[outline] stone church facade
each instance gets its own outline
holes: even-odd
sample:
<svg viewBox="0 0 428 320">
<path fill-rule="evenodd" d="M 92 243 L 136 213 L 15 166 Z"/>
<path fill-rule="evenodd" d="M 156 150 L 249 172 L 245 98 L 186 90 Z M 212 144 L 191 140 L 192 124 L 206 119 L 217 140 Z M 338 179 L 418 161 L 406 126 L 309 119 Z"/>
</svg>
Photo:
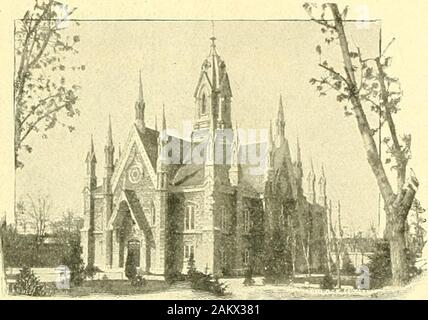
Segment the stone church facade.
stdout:
<svg viewBox="0 0 428 320">
<path fill-rule="evenodd" d="M 136 257 L 141 271 L 161 275 L 186 271 L 189 258 L 193 255 L 197 269 L 220 275 L 241 274 L 247 265 L 251 265 L 256 273 L 263 272 L 264 251 L 275 230 L 281 234 L 281 239 L 290 251 L 294 270 L 303 273 L 309 267 L 313 270 L 323 270 L 327 266 L 326 234 L 328 230 L 327 213 L 326 179 L 323 172 L 317 180 L 313 167 L 304 177 L 300 147 L 297 140 L 297 155 L 292 158 L 286 133 L 285 116 L 281 97 L 274 125 L 270 124 L 267 142 L 241 143 L 238 128 L 231 125 L 232 91 L 225 63 L 219 55 L 213 36 L 209 55 L 202 64 L 194 95 L 195 103 L 195 116 L 192 133 L 189 141 L 166 134 L 167 122 L 164 111 L 160 130 L 146 126 L 144 114 L 146 106 L 140 74 L 139 95 L 135 105 L 135 123 L 132 124 L 126 145 L 116 159 L 110 120 L 104 151 L 104 174 L 101 182 L 96 177 L 97 157 L 92 139 L 86 162 L 86 180 L 83 192 L 84 212 L 84 226 L 81 232 L 84 261 L 105 270 L 123 268 L 131 251 Z M 257 161 L 248 161 L 254 157 Z"/>
</svg>

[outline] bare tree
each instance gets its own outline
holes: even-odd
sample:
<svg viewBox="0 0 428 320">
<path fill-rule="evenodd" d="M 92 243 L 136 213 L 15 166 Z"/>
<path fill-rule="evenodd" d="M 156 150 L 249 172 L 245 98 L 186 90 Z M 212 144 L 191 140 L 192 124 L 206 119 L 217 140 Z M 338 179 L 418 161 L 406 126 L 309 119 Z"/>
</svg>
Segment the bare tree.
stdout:
<svg viewBox="0 0 428 320">
<path fill-rule="evenodd" d="M 47 235 L 47 226 L 50 221 L 51 207 L 51 203 L 48 196 L 44 196 L 40 195 L 38 196 L 37 200 L 33 200 L 30 194 L 28 197 L 31 208 L 28 212 L 28 214 L 32 221 L 34 226 L 36 238 L 36 242 L 38 245 L 42 245 Z"/>
<path fill-rule="evenodd" d="M 337 234 L 332 221 L 332 204 L 330 199 L 330 201 L 328 210 L 331 236 L 331 241 L 333 245 L 333 249 L 335 254 L 336 266 L 337 286 L 340 290 L 341 286 L 341 260 L 342 246 L 342 242 L 343 234 L 341 224 L 340 207 L 340 203 L 337 205 L 339 205 L 338 210 L 338 228 L 339 237 Z"/>
<path fill-rule="evenodd" d="M 290 254 L 291 252 L 292 275 L 294 279 L 296 272 L 296 257 L 297 241 L 296 236 L 295 227 L 293 223 L 293 220 L 290 215 L 287 216 L 288 222 L 289 233 L 288 236 L 288 242 L 291 247 Z"/>
<path fill-rule="evenodd" d="M 395 124 L 394 117 L 399 110 L 402 92 L 398 79 L 388 75 L 386 71 L 390 65 L 392 58 L 385 55 L 390 43 L 385 49 L 379 48 L 378 56 L 371 58 L 363 57 L 361 49 L 355 45 L 355 50 L 351 52 L 345 28 L 344 22 L 347 12 L 347 7 L 341 13 L 336 3 L 322 4 L 320 16 L 315 19 L 314 12 L 317 8 L 316 4 L 305 3 L 304 8 L 308 13 L 313 21 L 321 25 L 321 31 L 325 36 L 326 45 L 337 44 L 340 48 L 342 64 L 337 68 L 327 61 L 321 62 L 322 49 L 320 44 L 316 47 L 316 51 L 320 56 L 320 67 L 326 74 L 319 79 L 315 78 L 310 79 L 310 83 L 315 85 L 321 96 L 325 96 L 331 90 L 337 93 L 336 100 L 344 105 L 345 115 L 355 117 L 357 126 L 362 139 L 368 162 L 372 171 L 385 204 L 386 220 L 386 236 L 390 245 L 393 280 L 394 285 L 402 285 L 408 281 L 408 273 L 406 261 L 406 251 L 405 230 L 407 217 L 419 184 L 412 170 L 410 178 L 406 181 L 407 165 L 411 155 L 411 134 L 402 135 L 400 140 Z M 383 164 L 374 136 L 378 128 L 386 124 L 390 135 L 385 137 L 383 142 L 387 147 L 388 157 Z M 386 174 L 385 165 L 394 161 L 392 168 L 396 173 L 395 182 L 396 190 L 393 189 L 390 177 Z M 376 125 L 370 124 L 367 112 L 372 112 L 378 115 L 380 120 Z M 325 15 L 332 15 L 329 20 Z"/>
<path fill-rule="evenodd" d="M 40 133 L 42 138 L 47 138 L 46 131 L 54 127 L 59 123 L 71 131 L 75 128 L 61 121 L 60 116 L 72 117 L 79 114 L 76 104 L 78 98 L 76 94 L 79 87 L 75 84 L 68 85 L 65 78 L 65 72 L 73 70 L 84 70 L 84 65 L 66 67 L 65 62 L 67 54 L 77 54 L 76 45 L 80 39 L 78 35 L 71 36 L 64 34 L 63 29 L 70 24 L 69 17 L 75 9 L 70 10 L 67 6 L 55 0 L 36 1 L 32 11 L 28 10 L 22 19 L 17 21 L 15 27 L 15 49 L 16 65 L 14 85 L 15 113 L 15 168 L 21 168 L 24 164 L 17 158 L 21 148 L 31 153 L 32 149 L 27 141 L 30 136 L 36 133 Z"/>
</svg>

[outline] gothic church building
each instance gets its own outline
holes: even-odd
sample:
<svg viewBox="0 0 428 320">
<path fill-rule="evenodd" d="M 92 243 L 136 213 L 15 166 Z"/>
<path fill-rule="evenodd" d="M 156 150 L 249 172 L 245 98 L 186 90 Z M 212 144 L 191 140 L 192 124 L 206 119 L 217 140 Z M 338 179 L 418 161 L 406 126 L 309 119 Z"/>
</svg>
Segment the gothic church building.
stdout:
<svg viewBox="0 0 428 320">
<path fill-rule="evenodd" d="M 135 122 L 131 125 L 126 145 L 116 159 L 110 120 L 104 151 L 104 174 L 100 182 L 96 175 L 97 159 L 92 139 L 86 162 L 86 180 L 83 192 L 84 208 L 84 226 L 81 233 L 84 260 L 87 265 L 95 265 L 104 270 L 124 268 L 128 255 L 133 253 L 142 272 L 161 275 L 186 272 L 188 259 L 193 255 L 197 269 L 220 275 L 240 275 L 250 264 L 256 273 L 263 273 L 265 245 L 277 229 L 281 235 L 279 239 L 289 248 L 294 272 L 305 272 L 309 268 L 322 271 L 328 263 L 326 246 L 327 214 L 326 178 L 323 171 L 318 180 L 313 169 L 304 176 L 299 144 L 297 140 L 297 154 L 292 158 L 286 133 L 283 103 L 280 97 L 276 119 L 271 123 L 267 142 L 244 144 L 240 139 L 237 127 L 232 127 L 232 91 L 225 63 L 219 55 L 213 36 L 209 54 L 203 61 L 194 94 L 195 114 L 192 134 L 189 141 L 166 134 L 167 122 L 164 111 L 160 130 L 148 127 L 145 121 L 146 104 L 140 74 L 139 93 L 135 106 Z M 258 163 L 242 161 L 251 157 L 251 153 L 257 153 Z"/>
</svg>

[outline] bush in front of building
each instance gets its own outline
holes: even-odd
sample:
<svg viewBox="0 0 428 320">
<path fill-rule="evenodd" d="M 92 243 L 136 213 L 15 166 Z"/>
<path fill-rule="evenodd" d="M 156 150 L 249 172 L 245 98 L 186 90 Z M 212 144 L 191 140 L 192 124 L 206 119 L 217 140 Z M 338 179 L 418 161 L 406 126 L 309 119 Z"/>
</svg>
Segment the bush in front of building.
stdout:
<svg viewBox="0 0 428 320">
<path fill-rule="evenodd" d="M 70 283 L 74 286 L 78 286 L 82 284 L 86 277 L 85 266 L 82 257 L 82 248 L 79 241 L 70 241 L 68 253 L 64 256 L 62 260 L 62 264 L 67 266 L 70 271 Z"/>
<path fill-rule="evenodd" d="M 334 280 L 330 274 L 328 273 L 326 273 L 323 278 L 321 282 L 320 283 L 320 288 L 322 289 L 329 290 L 333 290 L 335 286 L 335 284 Z"/>
<path fill-rule="evenodd" d="M 349 258 L 348 258 L 344 260 L 342 267 L 341 273 L 345 275 L 355 275 L 356 269 L 355 267 Z"/>
<path fill-rule="evenodd" d="M 85 267 L 85 277 L 90 279 L 93 280 L 96 274 L 101 272 L 103 271 L 96 266 L 93 265 L 95 264 L 90 264 Z"/>
<path fill-rule="evenodd" d="M 138 272 L 136 276 L 132 279 L 131 280 L 131 285 L 135 287 L 145 287 L 147 284 L 147 280 L 143 277 L 142 273 Z"/>
<path fill-rule="evenodd" d="M 137 275 L 137 261 L 135 255 L 133 251 L 129 251 L 127 257 L 125 265 L 125 275 L 128 279 L 132 281 Z"/>
<path fill-rule="evenodd" d="M 193 271 L 188 278 L 191 284 L 191 288 L 195 290 L 205 291 L 212 293 L 216 295 L 223 296 L 226 294 L 227 285 L 223 284 L 225 283 L 220 282 L 218 277 L 215 277 L 210 274 L 206 274 L 202 272 L 198 271 Z"/>
<path fill-rule="evenodd" d="M 195 261 L 192 253 L 189 258 L 188 263 L 187 270 L 188 270 L 186 278 L 190 283 L 192 289 L 197 290 L 204 291 L 212 293 L 216 295 L 222 296 L 226 294 L 227 285 L 219 281 L 219 278 L 207 273 L 205 273 L 198 271 L 195 266 Z"/>
<path fill-rule="evenodd" d="M 255 280 L 253 278 L 253 271 L 251 266 L 247 266 L 245 270 L 245 278 L 243 284 L 246 286 L 251 286 L 255 284 Z"/>
<path fill-rule="evenodd" d="M 370 285 L 372 289 L 382 288 L 391 284 L 392 278 L 390 251 L 389 243 L 386 240 L 376 243 L 375 249 L 373 254 L 370 258 L 370 261 L 368 265 L 370 278 Z M 422 270 L 416 267 L 416 254 L 406 248 L 406 259 L 409 278 L 409 282 L 413 278 L 420 274 L 421 274 Z"/>
<path fill-rule="evenodd" d="M 37 296 L 46 296 L 47 294 L 45 287 L 40 281 L 39 279 L 29 267 L 24 266 L 20 271 L 19 275 L 17 276 L 16 281 L 13 288 L 14 293 L 18 295 Z"/>
</svg>

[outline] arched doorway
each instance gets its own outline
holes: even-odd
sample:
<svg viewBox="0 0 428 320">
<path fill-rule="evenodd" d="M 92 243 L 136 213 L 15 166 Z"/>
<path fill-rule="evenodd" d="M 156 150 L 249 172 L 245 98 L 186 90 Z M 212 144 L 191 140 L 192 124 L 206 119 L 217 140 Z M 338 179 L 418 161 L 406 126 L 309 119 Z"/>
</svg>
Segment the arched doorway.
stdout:
<svg viewBox="0 0 428 320">
<path fill-rule="evenodd" d="M 146 220 L 145 215 L 141 207 L 133 208 L 132 209 L 128 201 L 120 201 L 117 210 L 112 218 L 112 229 L 113 237 L 111 242 L 112 248 L 112 268 L 125 268 L 129 255 L 132 255 L 132 259 L 134 259 L 138 268 L 144 272 L 150 272 L 152 264 L 152 251 L 155 246 L 154 245 L 153 236 L 148 223 Z"/>
</svg>

